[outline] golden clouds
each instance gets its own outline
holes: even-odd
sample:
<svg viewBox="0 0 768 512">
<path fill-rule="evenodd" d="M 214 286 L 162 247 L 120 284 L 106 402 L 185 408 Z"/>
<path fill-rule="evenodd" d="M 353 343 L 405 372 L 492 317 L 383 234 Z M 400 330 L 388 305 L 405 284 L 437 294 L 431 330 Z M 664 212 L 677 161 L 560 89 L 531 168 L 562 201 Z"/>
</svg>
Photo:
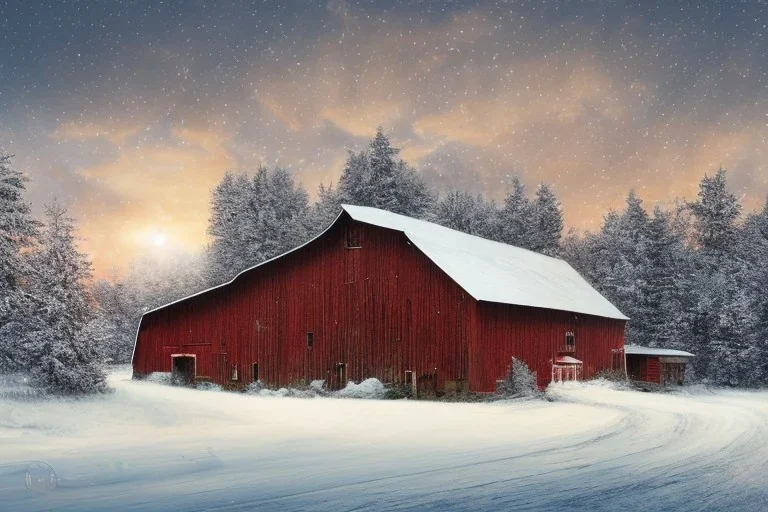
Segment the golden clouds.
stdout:
<svg viewBox="0 0 768 512">
<path fill-rule="evenodd" d="M 139 253 L 155 252 L 169 250 L 197 250 L 205 243 L 210 191 L 228 168 L 235 167 L 235 161 L 228 147 L 228 136 L 218 132 L 173 127 L 167 140 L 119 146 L 116 150 L 116 157 L 91 167 L 80 169 L 79 173 L 90 185 L 105 192 L 103 196 L 118 199 L 106 201 L 101 197 L 87 198 L 75 205 L 74 209 L 81 221 L 81 230 L 86 240 L 85 247 L 92 257 L 98 274 L 104 274 L 114 267 L 123 267 Z"/>
<path fill-rule="evenodd" d="M 61 140 L 70 140 L 75 139 L 79 140 L 96 139 L 103 138 L 114 144 L 123 144 L 127 138 L 134 135 L 140 130 L 139 126 L 131 124 L 127 125 L 121 125 L 109 123 L 107 124 L 91 122 L 82 122 L 70 121 L 60 125 L 54 133 L 54 137 Z"/>
<path fill-rule="evenodd" d="M 745 194 L 745 205 L 756 206 L 768 189 L 766 122 L 752 113 L 767 111 L 763 102 L 724 107 L 712 101 L 697 104 L 683 90 L 690 85 L 699 101 L 717 80 L 700 77 L 691 85 L 678 76 L 677 92 L 665 89 L 665 73 L 674 73 L 655 64 L 659 50 L 639 38 L 620 44 L 606 40 L 583 20 L 565 21 L 554 29 L 504 7 L 493 14 L 489 5 L 452 15 L 418 18 L 390 12 L 380 16 L 336 0 L 327 6 L 332 18 L 319 34 L 273 41 L 263 52 L 238 53 L 237 66 L 213 66 L 206 76 L 194 52 L 161 50 L 162 57 L 141 57 L 148 88 L 133 81 L 128 89 L 149 102 L 128 98 L 123 114 L 102 105 L 94 120 L 83 114 L 78 122 L 64 122 L 55 131 L 56 140 L 94 141 L 112 143 L 114 154 L 107 160 L 78 166 L 78 175 L 105 194 L 79 198 L 85 234 L 94 246 L 98 267 L 122 263 L 139 252 L 167 245 L 193 249 L 204 243 L 209 191 L 227 168 L 277 164 L 292 168 L 312 195 L 319 182 L 337 181 L 348 149 L 360 149 L 382 124 L 409 163 L 429 167 L 444 188 L 461 187 L 484 191 L 497 201 L 505 194 L 509 173 L 520 172 L 530 191 L 542 180 L 552 183 L 564 204 L 569 225 L 596 228 L 607 209 L 621 207 L 628 190 L 635 187 L 649 205 L 679 196 L 693 197 L 700 177 L 720 165 L 729 168 L 732 186 Z M 123 105 L 117 91 L 114 105 Z M 142 126 L 130 121 L 141 117 Z"/>
</svg>

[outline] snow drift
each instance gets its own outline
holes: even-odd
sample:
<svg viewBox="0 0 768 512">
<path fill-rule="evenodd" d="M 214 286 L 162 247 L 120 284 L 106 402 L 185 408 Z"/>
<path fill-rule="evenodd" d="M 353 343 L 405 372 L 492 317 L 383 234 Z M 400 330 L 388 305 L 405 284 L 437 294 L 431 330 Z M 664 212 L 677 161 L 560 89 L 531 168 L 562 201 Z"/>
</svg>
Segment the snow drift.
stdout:
<svg viewBox="0 0 768 512">
<path fill-rule="evenodd" d="M 4 510 L 25 511 L 234 510 L 512 510 L 672 510 L 731 509 L 763 511 L 768 509 L 768 392 L 719 391 L 696 394 L 653 394 L 617 389 L 611 383 L 557 385 L 547 391 L 552 401 L 477 403 L 317 399 L 305 400 L 184 389 L 131 380 L 126 372 L 110 376 L 115 393 L 84 399 L 69 399 L 34 403 L 0 399 L 0 501 Z M 47 463 L 56 471 L 58 485 L 54 490 L 31 492 L 22 489 L 25 464 Z"/>
</svg>

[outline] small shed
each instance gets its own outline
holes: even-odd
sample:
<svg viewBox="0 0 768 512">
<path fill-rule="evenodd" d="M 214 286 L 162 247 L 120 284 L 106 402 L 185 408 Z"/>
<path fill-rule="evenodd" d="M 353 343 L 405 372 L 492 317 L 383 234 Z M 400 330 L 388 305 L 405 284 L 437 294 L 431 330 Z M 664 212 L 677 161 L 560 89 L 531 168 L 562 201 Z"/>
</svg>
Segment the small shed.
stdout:
<svg viewBox="0 0 768 512">
<path fill-rule="evenodd" d="M 695 355 L 688 352 L 678 350 L 627 345 L 625 346 L 626 366 L 627 374 L 630 380 L 661 385 L 682 385 L 684 381 L 684 376 L 687 363 Z"/>
</svg>

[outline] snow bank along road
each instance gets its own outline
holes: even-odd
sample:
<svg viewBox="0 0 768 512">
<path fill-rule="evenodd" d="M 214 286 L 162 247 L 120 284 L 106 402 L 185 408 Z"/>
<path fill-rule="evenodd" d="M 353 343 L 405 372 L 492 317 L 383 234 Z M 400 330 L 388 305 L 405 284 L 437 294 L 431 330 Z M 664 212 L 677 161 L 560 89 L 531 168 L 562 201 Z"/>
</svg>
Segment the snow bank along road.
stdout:
<svg viewBox="0 0 768 512">
<path fill-rule="evenodd" d="M 620 391 L 597 385 L 564 385 L 550 391 L 556 402 L 457 404 L 404 401 L 275 398 L 173 388 L 145 382 L 132 382 L 126 372 L 111 375 L 115 394 L 92 399 L 28 403 L 0 399 L 0 509 L 7 511 L 41 510 L 98 511 L 191 510 L 207 511 L 274 510 L 611 510 L 768 510 L 768 393 L 721 391 L 690 396 Z M 48 462 L 59 476 L 58 488 L 43 494 L 24 490 L 24 469 L 31 460 Z"/>
</svg>

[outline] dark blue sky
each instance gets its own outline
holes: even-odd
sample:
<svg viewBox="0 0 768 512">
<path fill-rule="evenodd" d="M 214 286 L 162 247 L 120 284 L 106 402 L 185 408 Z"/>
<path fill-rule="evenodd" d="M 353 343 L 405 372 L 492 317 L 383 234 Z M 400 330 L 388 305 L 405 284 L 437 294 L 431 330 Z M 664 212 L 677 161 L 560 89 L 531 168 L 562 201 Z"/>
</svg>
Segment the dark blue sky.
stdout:
<svg viewBox="0 0 768 512">
<path fill-rule="evenodd" d="M 502 197 L 510 173 L 519 172 L 530 189 L 542 180 L 553 183 L 564 204 L 569 224 L 595 228 L 606 209 L 618 206 L 632 186 L 650 203 L 695 195 L 697 179 L 721 165 L 729 168 L 732 187 L 754 209 L 768 192 L 768 56 L 766 2 L 360 2 L 44 1 L 0 2 L 0 142 L 32 178 L 30 198 L 39 203 L 55 195 L 73 205 L 99 270 L 148 249 L 147 242 L 162 235 L 178 248 L 191 249 L 204 243 L 208 191 L 227 168 L 252 169 L 259 164 L 290 166 L 309 189 L 338 177 L 347 148 L 358 148 L 382 124 L 407 158 L 441 189 L 458 187 Z"/>
</svg>

